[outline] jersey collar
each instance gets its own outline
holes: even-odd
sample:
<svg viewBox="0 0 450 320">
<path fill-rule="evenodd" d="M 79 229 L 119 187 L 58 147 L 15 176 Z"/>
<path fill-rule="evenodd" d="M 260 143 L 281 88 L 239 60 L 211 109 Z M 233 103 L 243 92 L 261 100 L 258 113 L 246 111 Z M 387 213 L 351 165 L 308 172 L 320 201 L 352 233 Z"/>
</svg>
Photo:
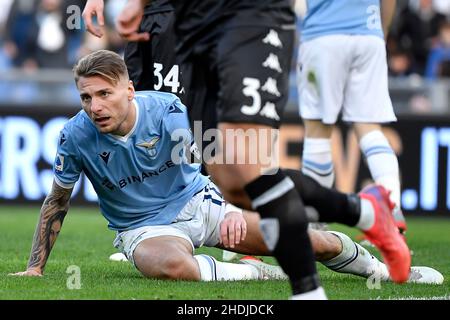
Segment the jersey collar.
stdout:
<svg viewBox="0 0 450 320">
<path fill-rule="evenodd" d="M 136 113 L 136 117 L 135 122 L 131 130 L 124 136 L 110 134 L 108 135 L 115 139 L 123 142 L 127 142 L 128 138 L 135 132 L 139 119 L 139 106 L 136 100 L 134 99 L 132 100 L 134 108 L 135 106 Z"/>
</svg>

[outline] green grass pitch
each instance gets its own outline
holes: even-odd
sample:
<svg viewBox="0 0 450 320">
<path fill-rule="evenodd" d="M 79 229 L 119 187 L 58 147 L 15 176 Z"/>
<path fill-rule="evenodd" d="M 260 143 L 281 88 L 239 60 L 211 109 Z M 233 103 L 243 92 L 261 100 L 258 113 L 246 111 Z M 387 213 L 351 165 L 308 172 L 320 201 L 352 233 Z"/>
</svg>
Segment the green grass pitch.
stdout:
<svg viewBox="0 0 450 320">
<path fill-rule="evenodd" d="M 113 262 L 108 260 L 109 255 L 116 251 L 112 246 L 114 232 L 108 230 L 106 221 L 96 209 L 71 208 L 64 222 L 62 230 L 48 261 L 44 277 L 36 278 L 7 276 L 10 272 L 25 271 L 35 226 L 39 213 L 39 207 L 9 207 L 0 207 L 0 299 L 70 299 L 143 299 L 160 300 L 173 299 L 177 300 L 230 299 L 258 299 L 269 300 L 288 299 L 290 295 L 290 287 L 287 281 L 252 281 L 203 283 L 199 282 L 173 281 L 163 281 L 146 279 L 127 262 Z M 369 289 L 366 279 L 332 272 L 318 264 L 323 285 L 330 299 L 450 299 L 450 219 L 429 219 L 409 218 L 408 242 L 413 252 L 413 265 L 423 265 L 435 268 L 444 275 L 445 280 L 443 285 L 428 285 L 410 284 L 398 285 L 382 282 L 380 288 Z M 81 285 L 81 289 L 69 289 L 67 284 L 73 274 L 69 266 L 79 266 Z M 216 249 L 202 248 L 198 252 L 207 253 L 221 259 L 221 251 Z M 354 230 L 333 225 L 334 229 L 346 232 L 353 237 L 358 233 Z M 272 258 L 264 258 L 268 262 L 275 263 Z"/>
</svg>

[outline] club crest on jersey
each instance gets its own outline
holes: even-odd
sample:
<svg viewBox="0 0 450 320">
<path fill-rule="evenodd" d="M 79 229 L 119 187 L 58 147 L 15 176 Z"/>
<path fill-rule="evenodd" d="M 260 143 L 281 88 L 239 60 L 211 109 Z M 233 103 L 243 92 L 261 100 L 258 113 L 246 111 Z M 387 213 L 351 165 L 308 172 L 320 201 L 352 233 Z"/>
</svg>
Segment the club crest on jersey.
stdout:
<svg viewBox="0 0 450 320">
<path fill-rule="evenodd" d="M 146 150 L 148 154 L 152 159 L 156 157 L 157 154 L 156 145 L 160 139 L 160 137 L 156 136 L 158 137 L 154 137 L 148 141 L 140 142 L 142 143 L 137 143 L 136 146 L 146 148 Z"/>
</svg>

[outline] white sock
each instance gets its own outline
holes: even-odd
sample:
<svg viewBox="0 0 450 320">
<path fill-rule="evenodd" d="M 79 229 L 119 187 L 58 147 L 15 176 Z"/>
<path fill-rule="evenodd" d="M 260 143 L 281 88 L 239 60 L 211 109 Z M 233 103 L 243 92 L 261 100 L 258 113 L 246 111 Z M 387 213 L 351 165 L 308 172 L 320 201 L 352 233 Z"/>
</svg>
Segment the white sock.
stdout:
<svg viewBox="0 0 450 320">
<path fill-rule="evenodd" d="M 377 183 L 381 185 L 391 192 L 390 196 L 391 200 L 400 208 L 400 184 L 398 159 L 388 141 L 382 132 L 378 130 L 374 130 L 363 136 L 360 140 L 360 147 L 365 157 L 373 179 Z"/>
<path fill-rule="evenodd" d="M 331 188 L 334 182 L 334 168 L 332 160 L 331 147 L 331 140 L 322 138 L 305 138 L 304 142 L 302 160 L 302 172 L 315 180 L 324 187 Z"/>
<path fill-rule="evenodd" d="M 375 214 L 373 206 L 371 201 L 367 199 L 363 198 L 361 198 L 361 211 L 359 220 L 355 227 L 357 227 L 362 230 L 369 230 L 373 225 L 375 221 Z"/>
<path fill-rule="evenodd" d="M 218 261 L 212 257 L 207 255 L 202 254 L 200 255 L 195 255 L 194 257 L 198 263 L 201 276 L 201 281 L 222 281 L 245 280 L 259 279 L 260 275 L 259 271 L 255 266 L 244 264 L 238 264 L 222 262 Z"/>
<path fill-rule="evenodd" d="M 290 300 L 327 300 L 327 298 L 324 289 L 321 287 L 319 287 L 311 291 L 300 294 L 293 295 Z"/>
<path fill-rule="evenodd" d="M 321 263 L 335 272 L 351 274 L 367 278 L 371 276 L 375 273 L 380 277 L 380 280 L 385 281 L 389 279 L 389 273 L 387 267 L 363 247 L 353 241 L 346 235 L 342 233 L 333 231 L 328 231 L 340 239 L 343 248 L 341 253 L 335 257 L 327 261 Z"/>
</svg>

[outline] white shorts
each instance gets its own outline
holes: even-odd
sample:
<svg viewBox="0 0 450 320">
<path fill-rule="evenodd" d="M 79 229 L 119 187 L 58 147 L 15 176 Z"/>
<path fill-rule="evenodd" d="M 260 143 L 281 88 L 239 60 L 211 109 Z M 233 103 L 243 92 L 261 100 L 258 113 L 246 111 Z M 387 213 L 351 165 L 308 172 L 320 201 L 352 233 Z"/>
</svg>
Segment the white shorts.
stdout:
<svg viewBox="0 0 450 320">
<path fill-rule="evenodd" d="M 188 241 L 191 245 L 193 250 L 204 245 L 212 247 L 218 245 L 220 238 L 220 223 L 223 221 L 225 213 L 225 203 L 221 194 L 219 193 L 218 188 L 214 183 L 210 182 L 203 190 L 198 193 L 186 204 L 173 222 L 169 225 L 145 226 L 130 230 L 118 233 L 113 243 L 114 247 L 123 252 L 130 262 L 134 263 L 133 254 L 135 249 L 140 242 L 146 239 L 162 236 L 173 236 L 182 238 Z"/>
<path fill-rule="evenodd" d="M 383 40 L 377 36 L 357 35 L 331 35 L 315 38 L 300 45 L 297 66 L 300 114 L 303 119 L 312 120 L 321 120 L 326 124 L 335 124 L 341 111 L 342 119 L 349 122 L 380 123 L 396 121 L 388 88 L 388 74 L 385 44 Z"/>
</svg>

